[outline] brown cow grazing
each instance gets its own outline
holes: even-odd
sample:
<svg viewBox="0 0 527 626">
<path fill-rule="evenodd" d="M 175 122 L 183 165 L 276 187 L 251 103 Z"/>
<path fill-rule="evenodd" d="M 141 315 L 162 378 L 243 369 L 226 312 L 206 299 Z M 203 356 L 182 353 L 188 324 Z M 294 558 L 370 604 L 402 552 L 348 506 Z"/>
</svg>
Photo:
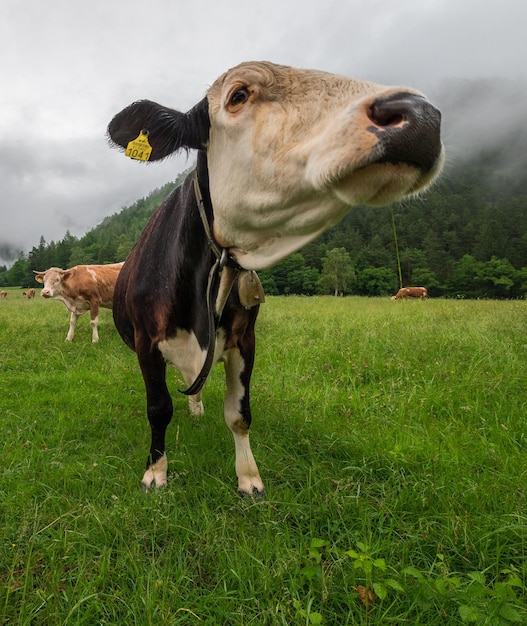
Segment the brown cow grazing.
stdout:
<svg viewBox="0 0 527 626">
<path fill-rule="evenodd" d="M 35 295 L 35 289 L 32 288 L 22 292 L 23 297 L 24 296 L 28 298 L 26 299 L 33 299 Z"/>
<path fill-rule="evenodd" d="M 391 300 L 395 301 L 395 300 L 408 298 L 415 299 L 428 299 L 428 294 L 427 289 L 423 287 L 407 287 L 399 289 L 396 294 L 391 297 Z"/>
<path fill-rule="evenodd" d="M 7 298 L 7 292 L 5 291 L 1 291 L 0 294 L 0 298 L 4 299 Z"/>
<path fill-rule="evenodd" d="M 53 267 L 43 272 L 34 271 L 36 280 L 44 285 L 40 295 L 43 297 L 62 301 L 71 313 L 69 330 L 65 340 L 72 342 L 78 317 L 89 310 L 91 319 L 90 323 L 92 328 L 92 341 L 96 343 L 99 339 L 98 330 L 98 321 L 99 307 L 111 309 L 116 281 L 123 263 L 104 265 L 79 265 L 67 270 Z"/>
<path fill-rule="evenodd" d="M 300 70 L 265 62 L 241 64 L 216 79 L 203 100 L 185 114 L 149 101 L 135 102 L 115 116 L 107 129 L 111 140 L 133 158 L 159 160 L 180 149 L 198 149 L 196 170 L 158 207 L 124 265 L 116 284 L 113 313 L 117 329 L 128 346 L 136 351 L 146 389 L 147 413 L 151 429 L 150 452 L 142 482 L 145 489 L 167 484 L 165 434 L 174 409 L 165 379 L 167 361 L 182 372 L 194 411 L 202 413 L 201 392 L 212 364 L 223 361 L 226 373 L 225 419 L 234 437 L 238 488 L 242 494 L 263 494 L 264 488 L 249 442 L 250 411 L 249 388 L 255 352 L 254 326 L 262 294 L 258 292 L 256 275 L 248 270 L 265 269 L 310 241 L 340 220 L 355 205 L 381 206 L 424 190 L 441 170 L 443 151 L 440 138 L 440 114 L 420 93 L 404 88 L 390 88 L 313 70 Z"/>
</svg>

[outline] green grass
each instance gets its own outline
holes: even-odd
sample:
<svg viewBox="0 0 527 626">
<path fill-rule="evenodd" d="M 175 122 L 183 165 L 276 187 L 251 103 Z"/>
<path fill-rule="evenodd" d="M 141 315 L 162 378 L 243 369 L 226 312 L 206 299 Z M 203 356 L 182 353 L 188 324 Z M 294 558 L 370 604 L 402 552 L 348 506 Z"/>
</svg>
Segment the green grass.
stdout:
<svg viewBox="0 0 527 626">
<path fill-rule="evenodd" d="M 168 434 L 169 486 L 145 495 L 139 487 L 149 444 L 142 379 L 134 355 L 118 338 L 109 311 L 100 313 L 100 343 L 93 345 L 87 317 L 80 318 L 74 343 L 65 343 L 69 315 L 61 303 L 25 299 L 14 288 L 0 304 L 0 537 L 0 622 L 4 624 L 157 624 L 293 625 L 308 624 L 527 624 L 527 506 L 526 502 L 527 302 L 463 301 L 392 302 L 381 298 L 268 298 L 258 321 L 258 345 L 252 392 L 252 447 L 267 489 L 266 500 L 244 500 L 236 494 L 233 441 L 222 417 L 223 371 L 215 369 L 205 391 L 205 417 L 197 419 L 187 413 L 185 397 L 177 393 L 182 379 L 168 372 L 176 412 Z"/>
</svg>

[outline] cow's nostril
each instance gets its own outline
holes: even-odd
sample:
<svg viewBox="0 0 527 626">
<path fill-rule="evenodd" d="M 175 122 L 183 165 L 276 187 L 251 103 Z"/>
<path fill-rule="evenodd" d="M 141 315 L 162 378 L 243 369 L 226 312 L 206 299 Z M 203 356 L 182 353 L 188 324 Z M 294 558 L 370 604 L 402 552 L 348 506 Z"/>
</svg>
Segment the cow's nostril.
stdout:
<svg viewBox="0 0 527 626">
<path fill-rule="evenodd" d="M 382 107 L 376 102 L 371 105 L 368 115 L 372 122 L 379 127 L 397 126 L 404 122 L 405 118 L 405 115 L 389 106 L 387 107 L 385 102 Z"/>
</svg>

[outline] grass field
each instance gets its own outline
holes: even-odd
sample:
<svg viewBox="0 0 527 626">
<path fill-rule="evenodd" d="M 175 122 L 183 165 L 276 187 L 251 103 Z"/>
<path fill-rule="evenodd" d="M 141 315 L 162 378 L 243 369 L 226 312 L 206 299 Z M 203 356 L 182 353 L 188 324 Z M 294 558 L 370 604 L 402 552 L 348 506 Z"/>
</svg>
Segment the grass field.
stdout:
<svg viewBox="0 0 527 626">
<path fill-rule="evenodd" d="M 206 389 L 204 418 L 189 416 L 185 398 L 176 392 L 184 384 L 169 371 L 176 413 L 168 433 L 169 487 L 146 494 L 139 488 L 150 441 L 142 382 L 134 355 L 118 338 L 109 312 L 101 312 L 99 344 L 92 344 L 88 318 L 80 318 L 74 343 L 67 345 L 68 314 L 62 303 L 22 299 L 21 290 L 10 290 L 7 299 L 0 301 L 0 532 L 0 623 L 32 625 L 108 624 L 145 625 L 194 624 L 250 625 L 527 624 L 527 302 L 461 301 L 392 302 L 387 298 L 268 298 L 258 321 L 258 349 L 252 389 L 252 447 L 268 492 L 264 500 L 241 499 L 236 492 L 233 443 L 222 417 L 223 371 L 217 367 Z"/>
</svg>

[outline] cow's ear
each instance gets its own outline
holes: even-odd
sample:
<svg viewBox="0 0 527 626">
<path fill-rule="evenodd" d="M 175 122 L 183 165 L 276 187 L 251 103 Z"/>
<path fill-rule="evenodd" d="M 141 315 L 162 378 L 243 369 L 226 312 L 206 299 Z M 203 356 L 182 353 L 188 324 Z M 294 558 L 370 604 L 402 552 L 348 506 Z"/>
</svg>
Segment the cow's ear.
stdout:
<svg viewBox="0 0 527 626">
<path fill-rule="evenodd" d="M 187 149 L 203 149 L 208 142 L 210 123 L 207 98 L 205 98 L 185 114 L 165 107 L 153 102 L 145 100 L 131 104 L 113 118 L 108 127 L 108 135 L 112 143 L 125 149 L 130 141 L 136 140 L 142 131 L 148 131 L 148 141 L 153 150 L 148 160 L 153 161 L 162 159 L 182 148 Z"/>
<path fill-rule="evenodd" d="M 32 271 L 35 273 L 35 280 L 40 283 L 43 283 L 44 278 L 44 274 L 43 272 L 39 272 L 35 270 Z"/>
</svg>

